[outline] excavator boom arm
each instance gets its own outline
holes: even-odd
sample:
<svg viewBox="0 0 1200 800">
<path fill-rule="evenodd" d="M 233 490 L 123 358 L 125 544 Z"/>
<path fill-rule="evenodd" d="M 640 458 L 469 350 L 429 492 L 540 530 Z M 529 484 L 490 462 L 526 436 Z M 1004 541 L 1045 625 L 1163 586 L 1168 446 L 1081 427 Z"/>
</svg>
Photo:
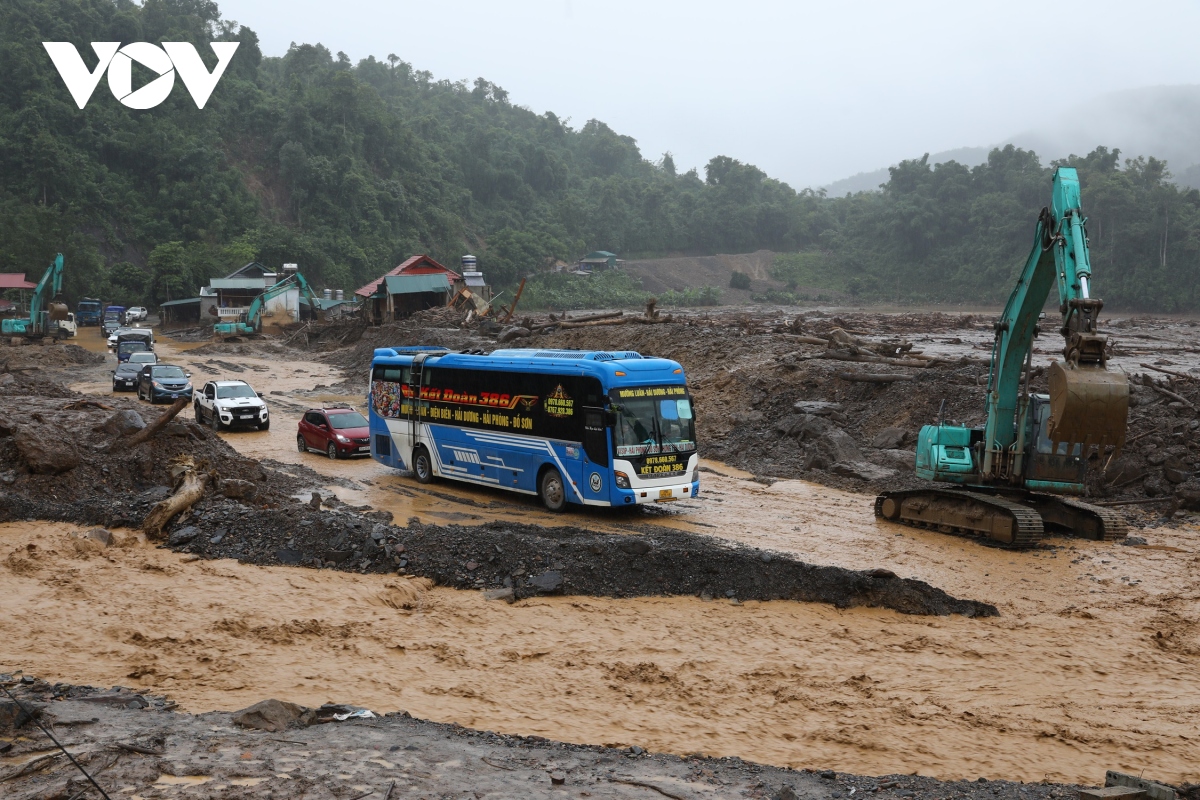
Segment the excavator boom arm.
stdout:
<svg viewBox="0 0 1200 800">
<path fill-rule="evenodd" d="M 55 258 L 42 277 L 34 290 L 30 303 L 30 324 L 35 329 L 41 324 L 41 312 L 45 311 L 51 300 L 61 294 L 64 263 L 63 256 L 60 252 Z"/>
<path fill-rule="evenodd" d="M 267 301 L 292 289 L 298 289 L 300 293 L 308 299 L 311 306 L 319 316 L 321 312 L 318 298 L 305 278 L 298 272 L 287 277 L 266 290 L 252 301 L 246 312 L 245 322 L 233 323 L 219 323 L 213 328 L 216 336 L 230 336 L 261 331 L 261 320 Z"/>
<path fill-rule="evenodd" d="M 1105 371 L 1105 338 L 1096 331 L 1102 301 L 1091 297 L 1091 268 L 1077 172 L 1074 168 L 1060 167 L 1055 171 L 1051 207 L 1043 209 L 1038 219 L 1032 249 L 996 328 L 987 399 L 987 422 L 981 471 L 985 477 L 1020 479 L 1027 402 L 1021 391 L 1021 377 L 1030 357 L 1039 315 L 1053 283 L 1057 286 L 1062 325 L 1060 331 L 1065 338 L 1064 361 L 1052 365 L 1050 377 L 1052 415 L 1049 430 L 1054 442 L 1120 447 L 1123 443 L 1129 391 L 1124 375 Z"/>
</svg>

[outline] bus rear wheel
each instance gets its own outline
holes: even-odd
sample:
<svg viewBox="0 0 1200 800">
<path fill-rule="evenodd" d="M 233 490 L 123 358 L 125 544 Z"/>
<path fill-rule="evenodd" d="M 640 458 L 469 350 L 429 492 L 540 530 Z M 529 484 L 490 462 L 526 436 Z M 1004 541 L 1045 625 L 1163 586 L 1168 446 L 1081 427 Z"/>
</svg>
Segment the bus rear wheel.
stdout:
<svg viewBox="0 0 1200 800">
<path fill-rule="evenodd" d="M 539 483 L 539 495 L 544 505 L 549 511 L 557 513 L 563 512 L 567 505 L 567 499 L 564 481 L 558 470 L 552 467 L 544 470 Z"/>
<path fill-rule="evenodd" d="M 428 450 L 422 445 L 418 445 L 413 452 L 413 469 L 414 475 L 417 481 L 422 484 L 428 484 L 432 482 L 433 478 L 432 462 Z"/>
</svg>

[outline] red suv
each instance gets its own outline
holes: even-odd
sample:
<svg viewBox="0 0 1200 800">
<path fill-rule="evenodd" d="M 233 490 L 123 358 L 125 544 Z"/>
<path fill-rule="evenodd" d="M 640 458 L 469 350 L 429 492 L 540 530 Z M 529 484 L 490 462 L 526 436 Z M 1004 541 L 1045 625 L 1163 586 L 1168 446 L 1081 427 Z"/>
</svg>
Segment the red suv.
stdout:
<svg viewBox="0 0 1200 800">
<path fill-rule="evenodd" d="M 312 409 L 304 413 L 298 425 L 297 444 L 299 452 L 304 453 L 313 450 L 324 453 L 331 459 L 350 456 L 370 454 L 368 422 L 360 412 L 348 407 Z"/>
</svg>

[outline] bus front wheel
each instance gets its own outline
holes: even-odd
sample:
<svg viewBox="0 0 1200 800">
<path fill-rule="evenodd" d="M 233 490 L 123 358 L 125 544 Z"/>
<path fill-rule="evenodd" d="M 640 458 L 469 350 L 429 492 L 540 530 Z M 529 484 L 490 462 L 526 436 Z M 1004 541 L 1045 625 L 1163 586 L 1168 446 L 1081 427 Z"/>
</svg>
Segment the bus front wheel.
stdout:
<svg viewBox="0 0 1200 800">
<path fill-rule="evenodd" d="M 564 481 L 558 470 L 552 467 L 545 470 L 540 478 L 539 493 L 545 507 L 552 512 L 558 513 L 564 511 L 567 505 L 567 499 Z"/>
<path fill-rule="evenodd" d="M 423 445 L 418 445 L 413 454 L 413 469 L 414 475 L 419 483 L 424 484 L 432 483 L 433 477 L 432 462 L 428 451 Z"/>
</svg>

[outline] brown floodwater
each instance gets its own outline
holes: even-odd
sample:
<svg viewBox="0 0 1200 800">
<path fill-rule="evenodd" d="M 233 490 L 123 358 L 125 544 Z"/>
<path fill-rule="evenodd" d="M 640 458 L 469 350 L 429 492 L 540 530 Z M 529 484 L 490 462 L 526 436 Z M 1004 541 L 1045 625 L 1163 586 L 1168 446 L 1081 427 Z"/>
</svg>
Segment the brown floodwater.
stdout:
<svg viewBox="0 0 1200 800">
<path fill-rule="evenodd" d="M 999 619 L 921 618 L 875 609 L 840 610 L 821 604 L 703 602 L 692 597 L 621 600 L 571 597 L 527 600 L 511 605 L 405 578 L 190 560 L 123 535 L 123 545 L 106 549 L 70 537 L 71 526 L 46 523 L 0 524 L 0 565 L 5 591 L 0 627 L 0 666 L 77 683 L 130 686 L 168 694 L 188 710 L 235 709 L 270 696 L 312 705 L 335 700 L 487 729 L 579 742 L 644 746 L 654 751 L 738 756 L 766 763 L 878 774 L 915 772 L 943 777 L 1099 782 L 1110 767 L 1175 782 L 1200 778 L 1200 743 L 1194 730 L 1198 708 L 1194 531 L 1162 532 L 1155 537 L 1184 551 L 1087 552 L 1077 576 L 1113 572 L 1102 562 L 1119 555 L 1117 573 L 1143 582 L 1131 588 L 1118 579 L 1068 580 L 1044 594 L 1039 584 L 1011 588 Z M 1041 556 L 1027 561 L 1029 575 L 1060 567 Z"/>
<path fill-rule="evenodd" d="M 326 492 L 429 522 L 470 523 L 498 519 L 619 531 L 648 522 L 789 553 L 811 562 L 857 568 L 883 567 L 1000 608 L 998 619 L 923 618 L 870 609 L 839 610 L 819 604 L 702 602 L 693 598 L 640 599 L 548 598 L 508 604 L 484 601 L 479 593 L 427 588 L 404 578 L 187 560 L 136 541 L 104 551 L 69 540 L 70 526 L 41 523 L 1 525 L 0 670 L 17 668 L 76 683 L 131 685 L 169 694 L 190 710 L 234 709 L 269 696 L 315 705 L 332 699 L 482 728 L 579 742 L 640 745 L 654 750 L 732 755 L 768 763 L 878 774 L 915 771 L 944 778 L 978 777 L 1099 783 L 1106 769 L 1120 769 L 1174 782 L 1200 780 L 1200 680 L 1200 531 L 1191 526 L 1145 532 L 1151 548 L 1052 538 L 1049 547 L 1019 554 L 874 520 L 870 498 L 799 481 L 760 483 L 741 471 L 706 461 L 700 498 L 632 513 L 583 510 L 555 516 L 524 497 L 443 482 L 426 487 L 369 459 L 338 461 L 296 451 L 295 424 L 304 407 L 340 399 L 361 406 L 361 399 L 327 394 L 341 375 L 329 365 L 182 352 L 160 344 L 201 383 L 209 377 L 244 377 L 266 395 L 274 416 L 271 431 L 221 434 L 243 454 L 311 467 L 322 475 Z M 106 383 L 77 386 L 107 394 Z M 244 370 L 230 375 L 218 360 Z"/>
</svg>

